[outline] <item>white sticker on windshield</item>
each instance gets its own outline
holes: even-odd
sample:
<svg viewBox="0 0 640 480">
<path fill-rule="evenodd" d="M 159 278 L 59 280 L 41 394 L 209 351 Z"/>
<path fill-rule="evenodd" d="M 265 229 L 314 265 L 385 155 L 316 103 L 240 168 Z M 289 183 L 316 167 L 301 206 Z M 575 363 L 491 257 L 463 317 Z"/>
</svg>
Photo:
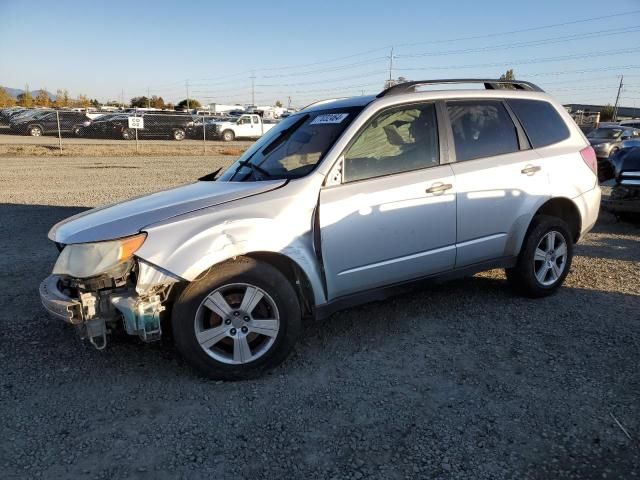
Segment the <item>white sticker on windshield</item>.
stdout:
<svg viewBox="0 0 640 480">
<path fill-rule="evenodd" d="M 348 113 L 337 113 L 333 114 L 326 114 L 318 115 L 309 125 L 330 124 L 334 124 L 341 123 L 348 115 Z"/>
</svg>

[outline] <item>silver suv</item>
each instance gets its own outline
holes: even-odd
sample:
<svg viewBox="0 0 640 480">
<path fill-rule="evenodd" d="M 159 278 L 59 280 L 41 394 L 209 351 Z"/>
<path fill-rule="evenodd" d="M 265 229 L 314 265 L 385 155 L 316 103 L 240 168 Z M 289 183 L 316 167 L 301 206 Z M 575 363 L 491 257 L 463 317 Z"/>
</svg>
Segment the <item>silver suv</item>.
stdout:
<svg viewBox="0 0 640 480">
<path fill-rule="evenodd" d="M 62 250 L 51 274 L 40 286 L 41 301 L 50 313 L 74 325 L 96 348 L 105 348 L 109 332 L 119 328 L 146 341 L 156 340 L 169 329 L 181 354 L 199 371 L 215 379 L 251 377 L 282 362 L 297 342 L 303 317 L 325 317 L 338 309 L 386 297 L 418 281 L 456 277 L 494 268 L 505 268 L 509 284 L 528 297 L 542 297 L 556 291 L 569 272 L 574 244 L 595 225 L 600 203 L 596 157 L 591 146 L 564 108 L 532 83 L 491 80 L 415 81 L 394 86 L 377 95 L 317 103 L 283 120 L 248 150 L 217 179 L 214 173 L 191 184 L 82 213 L 55 225 L 48 235 Z M 445 83 L 476 83 L 484 89 L 424 91 L 424 87 Z"/>
</svg>

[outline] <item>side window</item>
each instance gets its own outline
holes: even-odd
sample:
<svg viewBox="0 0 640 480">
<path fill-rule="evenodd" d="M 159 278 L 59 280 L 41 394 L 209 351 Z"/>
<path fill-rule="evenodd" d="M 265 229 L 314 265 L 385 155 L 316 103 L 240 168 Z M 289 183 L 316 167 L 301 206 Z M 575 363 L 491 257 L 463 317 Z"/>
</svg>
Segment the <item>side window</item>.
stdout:
<svg viewBox="0 0 640 480">
<path fill-rule="evenodd" d="M 447 108 L 453 132 L 457 162 L 515 152 L 519 150 L 519 146 L 516 128 L 507 111 L 501 101 L 487 101 L 463 101 L 447 102 Z"/>
<path fill-rule="evenodd" d="M 360 133 L 344 155 L 344 181 L 349 182 L 430 167 L 439 164 L 439 151 L 436 112 L 434 104 L 423 104 L 390 109 L 376 115 Z"/>
<path fill-rule="evenodd" d="M 570 133 L 566 125 L 557 111 L 550 103 L 543 101 L 519 99 L 508 99 L 507 102 L 515 114 L 522 125 L 529 140 L 533 148 L 538 148 L 557 143 L 569 137 Z"/>
</svg>

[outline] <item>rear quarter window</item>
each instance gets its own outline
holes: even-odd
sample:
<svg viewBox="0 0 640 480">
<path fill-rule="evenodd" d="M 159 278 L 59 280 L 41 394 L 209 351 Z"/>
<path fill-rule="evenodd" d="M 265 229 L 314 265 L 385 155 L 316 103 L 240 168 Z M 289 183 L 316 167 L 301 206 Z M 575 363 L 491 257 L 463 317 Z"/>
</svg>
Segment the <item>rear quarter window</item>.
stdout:
<svg viewBox="0 0 640 480">
<path fill-rule="evenodd" d="M 570 131 L 556 109 L 549 103 L 544 101 L 520 99 L 507 99 L 507 102 L 515 114 L 522 125 L 529 140 L 533 148 L 539 148 L 556 143 L 566 139 L 570 136 Z"/>
</svg>

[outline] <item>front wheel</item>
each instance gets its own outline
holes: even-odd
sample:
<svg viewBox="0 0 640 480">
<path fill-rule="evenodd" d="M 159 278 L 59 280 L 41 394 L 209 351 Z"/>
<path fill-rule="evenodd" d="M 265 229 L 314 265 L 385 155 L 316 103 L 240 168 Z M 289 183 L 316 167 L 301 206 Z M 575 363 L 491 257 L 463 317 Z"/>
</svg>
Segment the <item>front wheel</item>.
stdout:
<svg viewBox="0 0 640 480">
<path fill-rule="evenodd" d="M 32 136 L 37 137 L 42 136 L 43 132 L 41 127 L 37 126 L 34 126 L 30 127 L 28 132 L 30 136 Z"/>
<path fill-rule="evenodd" d="M 173 130 L 173 136 L 174 140 L 179 141 L 181 141 L 185 139 L 186 135 L 184 130 L 180 129 L 177 129 Z"/>
<path fill-rule="evenodd" d="M 524 242 L 515 267 L 507 269 L 506 273 L 508 281 L 519 293 L 532 298 L 544 297 L 554 293 L 563 283 L 570 269 L 573 253 L 573 241 L 567 225 L 562 219 L 553 216 L 539 215 L 534 218 Z"/>
<path fill-rule="evenodd" d="M 176 301 L 172 315 L 172 326 L 177 348 L 189 363 L 203 374 L 213 379 L 232 380 L 251 378 L 282 363 L 291 351 L 301 331 L 301 311 L 297 296 L 290 282 L 280 271 L 268 264 L 247 257 L 217 266 L 203 277 L 189 284 Z"/>
<path fill-rule="evenodd" d="M 134 140 L 135 138 L 135 130 L 133 129 L 127 128 L 122 131 L 122 138 L 126 140 Z"/>
</svg>

